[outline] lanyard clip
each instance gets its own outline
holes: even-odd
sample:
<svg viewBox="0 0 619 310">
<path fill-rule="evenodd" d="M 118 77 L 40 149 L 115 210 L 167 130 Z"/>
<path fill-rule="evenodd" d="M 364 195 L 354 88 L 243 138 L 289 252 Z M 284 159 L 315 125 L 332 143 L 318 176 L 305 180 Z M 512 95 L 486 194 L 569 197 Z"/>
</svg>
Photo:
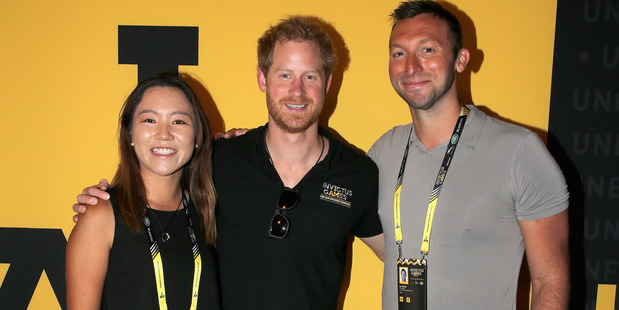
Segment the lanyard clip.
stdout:
<svg viewBox="0 0 619 310">
<path fill-rule="evenodd" d="M 396 243 L 398 247 L 398 260 L 401 260 L 402 258 L 402 245 L 401 247 L 402 242 L 401 241 L 397 241 Z"/>
</svg>

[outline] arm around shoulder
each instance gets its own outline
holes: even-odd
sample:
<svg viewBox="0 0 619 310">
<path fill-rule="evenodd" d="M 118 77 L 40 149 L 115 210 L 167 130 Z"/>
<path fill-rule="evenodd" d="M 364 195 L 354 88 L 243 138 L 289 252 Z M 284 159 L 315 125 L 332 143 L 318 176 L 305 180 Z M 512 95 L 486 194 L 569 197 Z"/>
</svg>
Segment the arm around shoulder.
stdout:
<svg viewBox="0 0 619 310">
<path fill-rule="evenodd" d="M 113 211 L 110 202 L 101 200 L 96 206 L 91 206 L 88 212 L 82 215 L 79 221 L 73 229 L 67 244 L 66 259 L 67 309 L 101 309 L 101 297 L 108 264 L 109 251 L 113 242 L 115 225 Z"/>
<path fill-rule="evenodd" d="M 570 289 L 569 271 L 568 228 L 568 209 L 549 217 L 532 221 L 520 221 L 519 223 L 522 231 L 531 278 L 532 286 L 531 309 L 568 309 Z"/>
</svg>

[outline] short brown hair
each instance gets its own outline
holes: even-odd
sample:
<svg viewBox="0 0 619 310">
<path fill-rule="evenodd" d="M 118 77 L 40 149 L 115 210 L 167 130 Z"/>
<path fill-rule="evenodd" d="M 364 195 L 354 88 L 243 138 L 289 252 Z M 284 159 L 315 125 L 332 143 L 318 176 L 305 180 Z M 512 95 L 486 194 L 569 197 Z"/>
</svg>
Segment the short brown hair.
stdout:
<svg viewBox="0 0 619 310">
<path fill-rule="evenodd" d="M 330 39 L 320 26 L 320 21 L 317 17 L 294 15 L 281 20 L 278 24 L 269 28 L 258 40 L 258 46 L 257 50 L 258 56 L 258 66 L 266 76 L 272 63 L 272 57 L 274 48 L 277 43 L 293 41 L 296 42 L 315 42 L 320 49 L 322 61 L 322 67 L 326 76 L 331 74 L 337 62 L 337 56 L 335 53 L 333 45 Z"/>
<path fill-rule="evenodd" d="M 462 40 L 462 32 L 460 24 L 457 18 L 449 11 L 442 7 L 440 3 L 433 0 L 410 0 L 399 3 L 401 4 L 392 12 L 391 17 L 393 22 L 392 27 L 392 31 L 400 21 L 415 17 L 422 14 L 429 14 L 447 23 L 449 30 L 448 34 L 452 45 L 452 49 L 454 61 L 463 45 Z"/>
</svg>

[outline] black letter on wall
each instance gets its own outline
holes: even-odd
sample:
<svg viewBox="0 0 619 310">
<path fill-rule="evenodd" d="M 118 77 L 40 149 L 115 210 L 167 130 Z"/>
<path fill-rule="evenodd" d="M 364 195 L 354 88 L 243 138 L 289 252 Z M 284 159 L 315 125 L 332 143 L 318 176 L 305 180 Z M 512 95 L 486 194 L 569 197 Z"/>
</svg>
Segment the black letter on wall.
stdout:
<svg viewBox="0 0 619 310">
<path fill-rule="evenodd" d="M 163 71 L 178 73 L 178 65 L 198 65 L 198 27 L 154 26 L 128 26 L 118 25 L 118 58 L 119 64 L 138 64 L 138 82 Z"/>
<path fill-rule="evenodd" d="M 0 309 L 27 309 L 43 271 L 45 270 L 56 297 L 62 309 L 66 309 L 65 257 L 66 244 L 67 242 L 61 229 L 0 228 L 0 263 L 10 263 L 9 268 L 0 288 Z"/>
</svg>

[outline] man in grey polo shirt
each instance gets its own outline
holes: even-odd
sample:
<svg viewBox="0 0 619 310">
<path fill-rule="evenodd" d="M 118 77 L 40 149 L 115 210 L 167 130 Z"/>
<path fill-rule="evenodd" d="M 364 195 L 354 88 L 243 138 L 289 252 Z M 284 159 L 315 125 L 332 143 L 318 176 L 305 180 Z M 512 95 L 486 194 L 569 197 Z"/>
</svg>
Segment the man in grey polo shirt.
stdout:
<svg viewBox="0 0 619 310">
<path fill-rule="evenodd" d="M 438 3 L 431 1 L 409 1 L 403 3 L 392 13 L 393 23 L 389 46 L 389 74 L 394 89 L 409 106 L 413 122 L 393 129 L 383 135 L 372 147 L 369 154 L 379 166 L 379 212 L 385 236 L 386 250 L 383 287 L 383 309 L 443 309 L 515 309 L 517 282 L 523 254 L 526 250 L 532 283 L 532 309 L 566 309 L 568 304 L 569 282 L 567 187 L 561 171 L 538 137 L 529 130 L 491 118 L 473 106 L 462 106 L 457 97 L 456 74 L 464 71 L 471 55 L 462 46 L 462 36 L 458 20 Z M 401 267 L 411 270 L 408 283 L 403 283 L 399 278 Z"/>
</svg>

